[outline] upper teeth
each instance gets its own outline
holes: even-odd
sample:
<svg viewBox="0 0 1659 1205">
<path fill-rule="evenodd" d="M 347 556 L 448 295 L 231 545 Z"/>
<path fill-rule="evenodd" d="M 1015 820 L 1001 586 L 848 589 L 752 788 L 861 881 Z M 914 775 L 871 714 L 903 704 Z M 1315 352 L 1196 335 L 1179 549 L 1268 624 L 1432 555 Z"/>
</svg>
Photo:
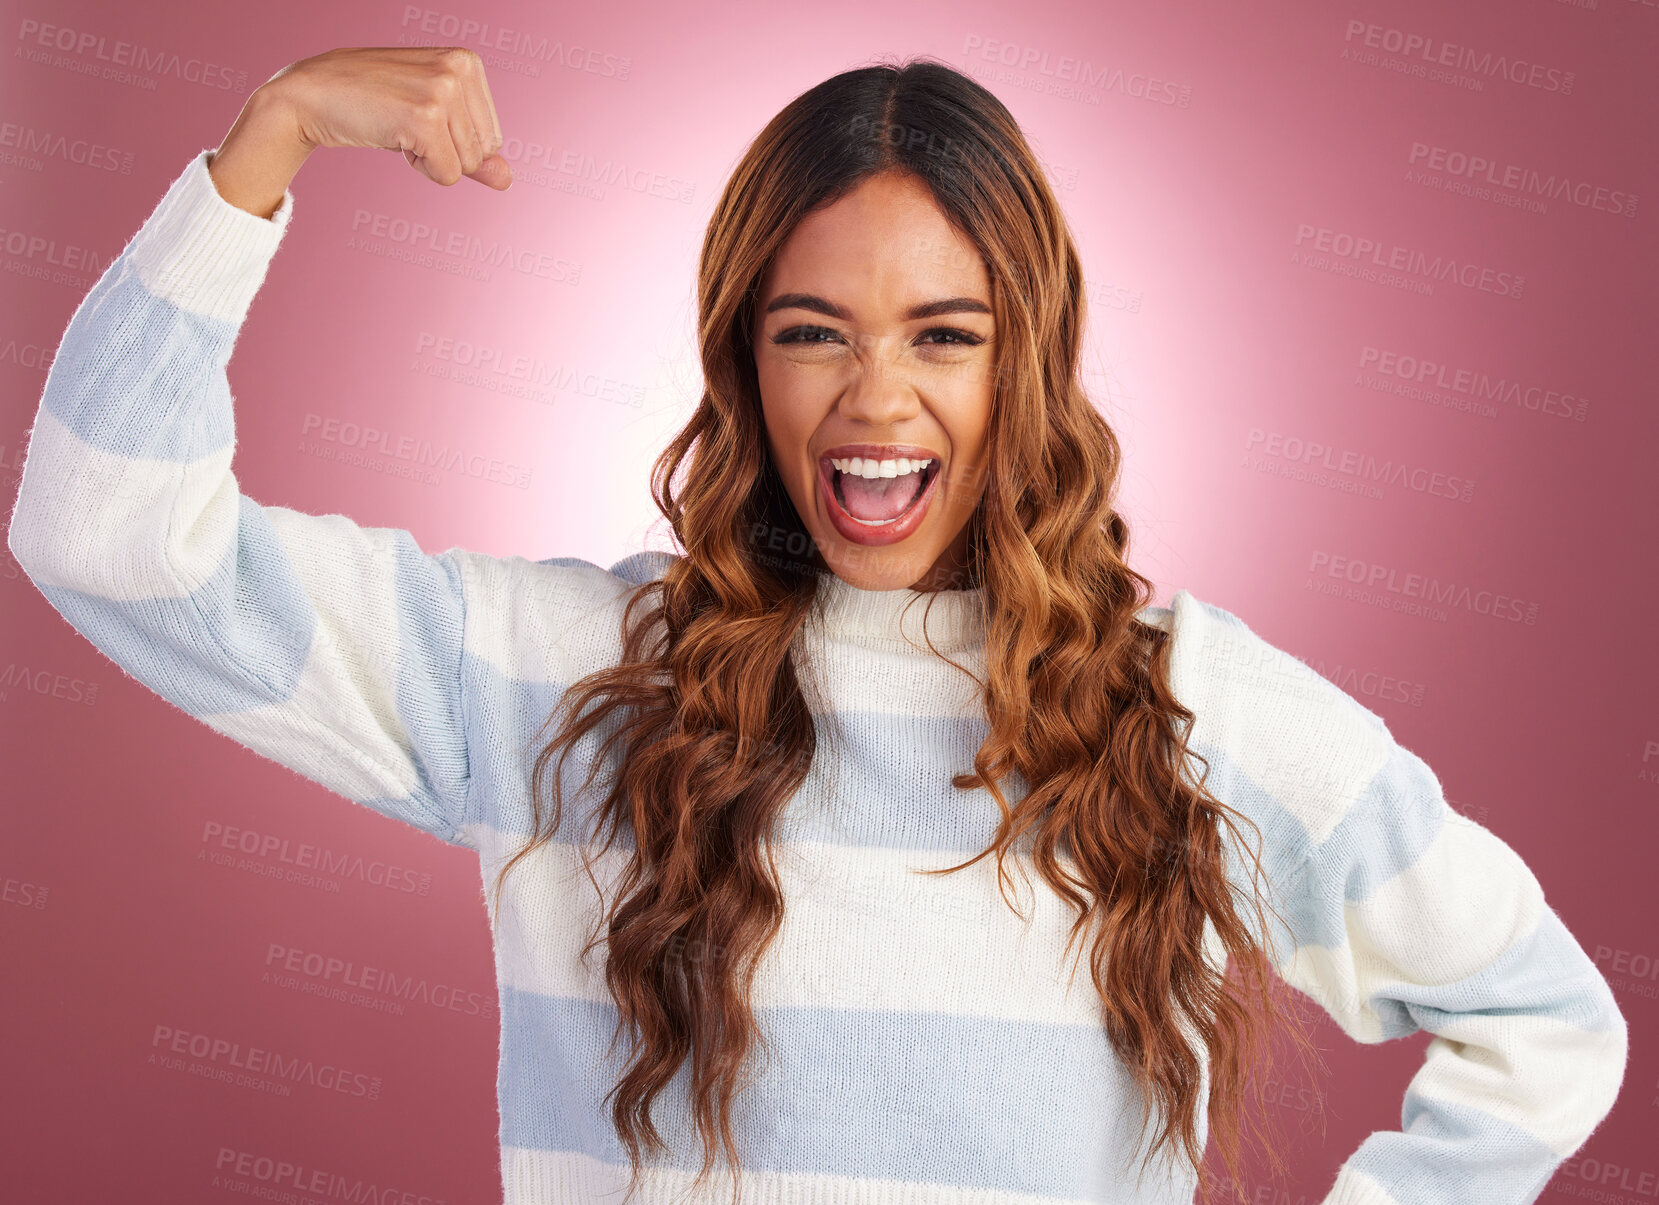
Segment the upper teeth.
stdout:
<svg viewBox="0 0 1659 1205">
<path fill-rule="evenodd" d="M 833 466 L 842 472 L 867 478 L 884 477 L 893 477 L 923 470 L 931 462 L 931 458 L 914 460 L 903 458 L 880 460 L 857 457 L 847 458 L 831 458 Z"/>
</svg>

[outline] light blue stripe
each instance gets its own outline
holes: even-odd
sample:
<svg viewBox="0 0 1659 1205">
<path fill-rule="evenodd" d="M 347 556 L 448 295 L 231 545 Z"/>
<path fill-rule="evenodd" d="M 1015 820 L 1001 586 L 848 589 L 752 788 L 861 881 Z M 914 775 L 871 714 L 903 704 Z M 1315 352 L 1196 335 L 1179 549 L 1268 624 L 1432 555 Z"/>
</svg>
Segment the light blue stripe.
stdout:
<svg viewBox="0 0 1659 1205">
<path fill-rule="evenodd" d="M 1353 904 L 1368 900 L 1378 889 L 1418 862 L 1452 816 L 1435 777 L 1421 758 L 1396 742 L 1391 744 L 1383 764 L 1312 856 L 1312 872 L 1325 880 L 1342 879 L 1345 899 Z"/>
<path fill-rule="evenodd" d="M 746 1168 L 938 1183 L 1111 1202 L 1190 1203 L 1195 1180 L 1146 1172 L 1143 1195 L 1131 1195 L 1139 1158 L 1150 1144 L 1152 1125 L 1136 1150 L 1133 1128 L 1138 1115 L 1133 1086 L 1099 1027 L 1048 1025 L 934 1013 L 899 1013 L 820 1008 L 757 1009 L 773 1050 L 749 1087 L 735 1099 L 733 1127 Z M 553 1151 L 576 1151 L 621 1166 L 627 1159 L 601 1101 L 626 1067 L 627 1034 L 608 1063 L 603 1056 L 617 1018 L 610 1003 L 573 1000 L 509 989 L 503 989 L 504 1047 L 499 1081 L 503 1144 Z M 673 1149 L 672 1165 L 695 1172 L 702 1155 L 687 1105 L 685 1065 L 654 1106 L 653 1119 Z"/>
<path fill-rule="evenodd" d="M 1347 905 L 1361 903 L 1417 863 L 1448 823 L 1474 823 L 1457 817 L 1445 803 L 1435 775 L 1419 756 L 1396 743 L 1378 772 L 1300 871 L 1285 859 L 1271 867 L 1291 930 L 1269 921 L 1284 953 L 1295 946 L 1343 949 L 1348 937 Z M 1364 1002 L 1381 1020 L 1383 1041 L 1442 1026 L 1451 1013 L 1531 1013 L 1596 1033 L 1620 1022 L 1608 984 L 1554 912 L 1547 907 L 1537 929 L 1502 952 L 1493 962 L 1461 980 L 1435 985 L 1402 984 L 1369 996 Z M 1294 821 L 1256 788 L 1252 807 L 1265 810 L 1281 833 L 1290 831 Z M 1236 795 L 1247 780 L 1235 770 L 1228 778 Z"/>
<path fill-rule="evenodd" d="M 1250 901 L 1256 874 L 1254 857 L 1260 857 L 1264 888 L 1270 892 L 1263 905 L 1271 904 L 1288 913 L 1282 891 L 1305 860 L 1311 840 L 1301 820 L 1243 771 L 1238 762 L 1225 751 L 1202 741 L 1191 740 L 1188 749 L 1204 756 L 1208 764 L 1206 790 L 1241 815 L 1230 817 L 1238 835 L 1224 824 L 1218 826 L 1227 858 L 1228 878 L 1244 895 L 1234 899 L 1241 919 L 1259 943 L 1265 938 Z M 1268 911 L 1267 916 L 1270 932 L 1284 933 Z M 1281 936 L 1281 952 L 1287 954 L 1293 947 L 1288 936 Z M 1195 765 L 1194 776 L 1204 772 L 1203 765 Z"/>
<path fill-rule="evenodd" d="M 1300 945 L 1340 946 L 1346 935 L 1346 919 L 1340 908 L 1303 905 L 1292 912 L 1290 890 L 1300 885 L 1298 875 L 1306 872 L 1322 882 L 1340 882 L 1345 900 L 1358 903 L 1417 862 L 1451 814 L 1428 767 L 1414 753 L 1395 743 L 1375 775 L 1349 804 L 1345 813 L 1318 847 L 1301 818 L 1247 772 L 1227 750 L 1196 739 L 1189 746 L 1208 761 L 1207 788 L 1211 793 L 1259 827 L 1260 833 L 1234 818 L 1246 850 L 1260 852 L 1266 879 L 1277 891 L 1272 899 L 1292 924 L 1292 930 L 1268 917 L 1281 954 L 1289 954 L 1293 938 Z M 1229 839 L 1227 843 L 1231 881 L 1247 889 L 1254 862 Z M 1259 941 L 1263 936 L 1252 916 L 1246 920 Z M 1314 750 L 1309 757 L 1328 757 L 1324 750 Z"/>
<path fill-rule="evenodd" d="M 290 698 L 314 621 L 308 610 L 295 614 L 280 594 L 267 595 L 270 605 L 241 618 L 242 630 L 235 630 L 226 613 L 240 592 L 235 579 L 238 561 L 235 547 L 199 590 L 187 596 L 116 600 L 48 584 L 41 587 L 48 600 L 85 636 L 136 678 L 193 716 L 244 710 Z M 231 651 L 245 648 L 257 651 L 257 673 Z M 251 517 L 244 505 L 239 523 L 245 528 Z"/>
<path fill-rule="evenodd" d="M 1406 985 L 1394 988 L 1388 997 L 1374 997 L 1371 1003 L 1384 1021 L 1386 1037 L 1400 1036 L 1422 1029 L 1438 1032 L 1462 1014 L 1495 1017 L 1538 1016 L 1588 1032 L 1605 1032 L 1623 1023 L 1610 988 L 1589 957 L 1553 910 L 1547 906 L 1536 929 L 1503 951 L 1492 962 L 1471 976 L 1442 985 Z"/>
<path fill-rule="evenodd" d="M 71 319 L 47 378 L 42 406 L 87 445 L 118 456 L 187 463 L 232 445 L 234 438 L 234 405 L 225 371 L 240 328 L 189 312 L 149 293 L 130 262 L 131 243 L 108 268 Z"/>
<path fill-rule="evenodd" d="M 944 850 L 971 856 L 989 844 L 999 814 L 987 791 L 963 792 L 951 787 L 943 767 L 971 768 L 973 754 L 987 729 L 982 721 L 844 711 L 837 714 L 844 740 L 839 750 L 827 750 L 823 719 L 816 720 L 820 738 L 808 788 L 818 799 L 831 801 L 809 811 L 797 796 L 786 808 L 778 829 L 780 840 L 908 850 Z M 480 760 L 474 765 L 475 793 L 483 820 L 505 833 L 522 837 L 529 832 L 528 790 L 530 766 L 545 737 L 520 750 L 487 738 L 491 732 L 535 733 L 568 689 L 568 683 L 533 682 L 507 676 L 486 660 L 468 655 L 464 667 L 471 740 Z M 588 799 L 575 796 L 600 740 L 590 735 L 572 752 L 560 784 L 566 795 L 566 815 L 578 821 L 570 833 L 584 832 L 606 781 L 602 773 Z"/>
<path fill-rule="evenodd" d="M 40 587 L 48 600 L 79 631 L 140 682 L 195 717 L 275 705 L 290 705 L 317 629 L 318 616 L 264 510 L 245 496 L 239 499 L 237 540 L 203 586 L 186 597 L 114 600 L 52 585 Z M 465 844 L 456 829 L 467 780 L 467 757 L 454 664 L 459 661 L 462 623 L 461 580 L 450 557 L 427 557 L 406 532 L 395 532 L 396 606 L 401 640 L 394 705 L 411 739 L 418 785 L 408 796 L 357 801 L 455 844 Z M 285 765 L 304 751 L 271 744 L 257 751 Z"/>
<path fill-rule="evenodd" d="M 555 733 L 550 726 L 544 734 L 540 729 L 568 688 L 562 683 L 532 682 L 504 675 L 490 660 L 467 653 L 462 657 L 462 690 L 466 697 L 467 742 L 473 751 L 471 815 L 508 836 L 523 839 L 532 829 L 529 792 L 531 771 L 536 756 Z M 605 786 L 609 767 L 614 767 L 614 756 L 595 777 L 594 785 L 585 796 L 577 791 L 608 727 L 583 738 L 567 757 L 559 782 L 565 800 L 560 838 L 577 842 L 588 830 Z M 633 849 L 631 835 L 624 830 L 617 842 L 617 848 Z M 550 782 L 543 787 L 542 806 L 548 808 L 552 793 Z M 513 734 L 513 740 L 501 740 L 501 734 Z M 555 767 L 551 762 L 546 773 L 550 777 Z"/>
<path fill-rule="evenodd" d="M 398 625 L 396 664 L 395 709 L 409 739 L 418 776 L 420 801 L 436 811 L 439 824 L 429 830 L 452 841 L 456 827 L 477 821 L 479 805 L 471 793 L 469 754 L 462 675 L 465 591 L 454 553 L 426 554 L 408 531 L 395 529 L 390 532 L 394 553 L 393 603 Z"/>
<path fill-rule="evenodd" d="M 818 744 L 808 789 L 818 799 L 832 801 L 810 811 L 797 801 L 784 811 L 778 831 L 780 839 L 857 847 L 949 852 L 970 857 L 990 844 L 1000 815 L 987 790 L 961 791 L 949 785 L 949 770 L 971 771 L 973 758 L 990 728 L 982 718 L 840 710 L 832 719 L 817 718 Z M 530 765 L 545 738 L 528 750 L 508 752 L 488 735 L 505 731 L 535 733 L 572 683 L 529 681 L 469 654 L 464 669 L 472 746 L 489 752 L 473 767 L 484 820 L 504 833 L 522 837 L 530 832 L 531 820 L 527 797 Z M 600 741 L 590 736 L 571 755 L 561 785 L 568 799 L 566 814 L 586 826 L 598 797 L 580 800 L 575 793 Z M 613 564 L 607 572 L 635 585 L 652 579 L 676 559 L 672 554 L 647 549 Z M 589 570 L 599 567 L 580 557 L 554 557 L 539 564 Z M 1003 787 L 1014 802 L 1024 796 L 1024 786 L 1012 780 Z M 631 841 L 618 840 L 619 848 L 632 848 Z"/>
<path fill-rule="evenodd" d="M 1376 1131 L 1369 1135 L 1346 1163 L 1377 1181 L 1402 1205 L 1502 1205 L 1535 1200 L 1561 1162 L 1559 1155 L 1531 1134 L 1485 1111 L 1469 1106 L 1430 1100 L 1408 1088 L 1402 1111 L 1403 1131 Z"/>
<path fill-rule="evenodd" d="M 830 746 L 822 716 L 816 721 L 820 738 L 807 788 L 819 802 L 811 809 L 797 798 L 789 803 L 779 824 L 779 839 L 844 846 L 972 855 L 988 846 L 1000 815 L 987 790 L 961 791 L 950 785 L 947 768 L 972 769 L 972 758 L 989 728 L 983 720 L 845 710 L 836 713 L 841 741 Z M 473 746 L 481 754 L 473 770 L 486 821 L 506 833 L 523 836 L 529 832 L 527 801 L 529 767 L 542 742 L 529 743 L 523 753 L 484 739 L 494 731 L 534 733 L 569 687 L 564 683 L 531 682 L 505 675 L 487 660 L 467 655 L 464 672 Z M 589 736 L 572 753 L 561 785 L 572 799 L 599 742 Z M 1269 830 L 1265 855 L 1269 869 L 1291 849 L 1306 845 L 1305 839 L 1279 840 Z M 1259 823 L 1273 817 L 1273 805 L 1260 793 L 1243 808 Z M 1024 797 L 1018 786 L 1006 786 L 1011 801 Z M 1295 824 L 1282 810 L 1275 825 Z M 592 812 L 579 806 L 571 814 L 586 817 Z"/>
</svg>

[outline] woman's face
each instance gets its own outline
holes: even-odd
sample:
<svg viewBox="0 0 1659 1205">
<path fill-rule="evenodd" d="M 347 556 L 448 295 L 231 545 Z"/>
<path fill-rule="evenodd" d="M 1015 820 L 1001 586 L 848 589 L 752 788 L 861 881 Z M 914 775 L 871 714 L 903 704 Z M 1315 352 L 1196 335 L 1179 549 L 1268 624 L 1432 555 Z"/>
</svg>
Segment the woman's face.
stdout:
<svg viewBox="0 0 1659 1205">
<path fill-rule="evenodd" d="M 799 222 L 760 284 L 753 344 L 769 448 L 774 464 L 815 547 L 814 560 L 854 586 L 870 590 L 962 588 L 974 584 L 965 571 L 967 524 L 983 493 L 996 331 L 988 273 L 976 246 L 954 230 L 921 181 L 905 173 L 884 172 Z"/>
</svg>

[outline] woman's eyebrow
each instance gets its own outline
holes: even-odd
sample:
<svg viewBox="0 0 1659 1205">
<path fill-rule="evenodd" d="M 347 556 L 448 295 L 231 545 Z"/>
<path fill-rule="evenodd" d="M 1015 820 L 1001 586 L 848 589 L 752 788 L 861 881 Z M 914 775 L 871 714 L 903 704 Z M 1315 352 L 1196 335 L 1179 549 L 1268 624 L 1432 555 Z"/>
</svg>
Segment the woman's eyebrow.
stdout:
<svg viewBox="0 0 1659 1205">
<path fill-rule="evenodd" d="M 976 298 L 958 296 L 920 303 L 910 308 L 904 315 L 904 320 L 910 321 L 954 313 L 978 313 L 993 314 L 990 305 Z M 796 292 L 780 294 L 767 305 L 764 312 L 768 313 L 787 308 L 799 308 L 819 313 L 845 321 L 851 321 L 851 310 L 816 295 Z"/>
</svg>

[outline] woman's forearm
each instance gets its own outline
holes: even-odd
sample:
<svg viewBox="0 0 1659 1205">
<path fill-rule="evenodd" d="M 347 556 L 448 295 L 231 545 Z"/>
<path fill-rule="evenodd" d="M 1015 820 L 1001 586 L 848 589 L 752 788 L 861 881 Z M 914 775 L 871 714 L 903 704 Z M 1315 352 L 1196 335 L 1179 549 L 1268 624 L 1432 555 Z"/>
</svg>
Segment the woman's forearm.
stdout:
<svg viewBox="0 0 1659 1205">
<path fill-rule="evenodd" d="M 286 190 L 315 147 L 303 140 L 300 124 L 280 87 L 273 81 L 255 89 L 209 163 L 209 173 L 217 190 L 226 201 L 257 216 L 269 218 L 281 204 Z"/>
</svg>

